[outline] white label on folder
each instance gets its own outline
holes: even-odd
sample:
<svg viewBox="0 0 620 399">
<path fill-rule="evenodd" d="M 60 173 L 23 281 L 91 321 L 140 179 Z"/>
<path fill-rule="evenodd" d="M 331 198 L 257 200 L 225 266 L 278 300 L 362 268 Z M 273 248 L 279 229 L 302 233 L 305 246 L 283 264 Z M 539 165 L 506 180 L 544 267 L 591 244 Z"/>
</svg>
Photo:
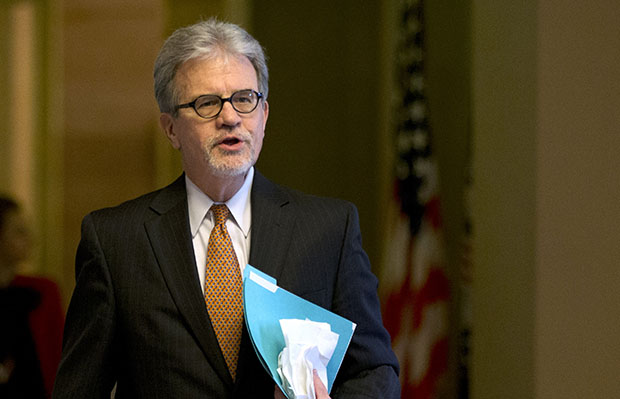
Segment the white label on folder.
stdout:
<svg viewBox="0 0 620 399">
<path fill-rule="evenodd" d="M 249 275 L 250 279 L 269 291 L 273 293 L 275 293 L 278 287 L 276 284 L 274 284 L 255 273 L 251 271 L 250 271 Z"/>
</svg>

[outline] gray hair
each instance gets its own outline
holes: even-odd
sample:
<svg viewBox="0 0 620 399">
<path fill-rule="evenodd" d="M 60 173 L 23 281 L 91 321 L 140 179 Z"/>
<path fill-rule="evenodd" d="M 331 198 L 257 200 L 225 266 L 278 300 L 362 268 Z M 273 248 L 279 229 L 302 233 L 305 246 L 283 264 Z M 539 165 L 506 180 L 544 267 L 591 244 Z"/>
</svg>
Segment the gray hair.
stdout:
<svg viewBox="0 0 620 399">
<path fill-rule="evenodd" d="M 266 100 L 268 93 L 268 70 L 263 49 L 259 42 L 243 29 L 236 25 L 219 21 L 215 17 L 177 30 L 165 41 L 156 59 L 154 69 L 154 84 L 155 96 L 161 112 L 176 114 L 175 108 L 180 98 L 174 83 L 176 73 L 179 67 L 187 61 L 197 58 L 210 59 L 222 55 L 245 56 L 252 63 L 257 75 L 258 89 Z"/>
</svg>

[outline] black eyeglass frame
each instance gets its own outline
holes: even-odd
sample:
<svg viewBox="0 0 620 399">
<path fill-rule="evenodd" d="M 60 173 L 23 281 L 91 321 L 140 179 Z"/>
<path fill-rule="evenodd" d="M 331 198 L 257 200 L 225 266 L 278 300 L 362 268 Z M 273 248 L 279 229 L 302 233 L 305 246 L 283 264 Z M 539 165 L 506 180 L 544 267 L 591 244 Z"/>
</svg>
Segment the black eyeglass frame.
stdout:
<svg viewBox="0 0 620 399">
<path fill-rule="evenodd" d="M 217 117 L 221 112 L 225 103 L 229 102 L 235 111 L 241 114 L 248 114 L 253 112 L 258 106 L 260 100 L 264 97 L 262 93 L 252 89 L 243 89 L 245 90 L 240 90 L 233 93 L 227 98 L 223 98 L 217 95 L 211 94 L 204 94 L 199 96 L 192 101 L 187 103 L 178 105 L 175 107 L 175 111 L 182 108 L 192 108 L 196 113 L 199 117 L 205 119 L 212 119 Z M 200 99 L 205 97 L 214 97 L 220 99 L 220 107 L 217 113 L 212 116 L 205 117 L 201 115 L 195 105 Z M 248 111 L 244 111 L 238 110 L 232 100 L 234 96 L 240 93 L 244 93 L 245 92 L 250 92 L 254 94 L 257 98 L 256 103 L 252 109 Z"/>
</svg>

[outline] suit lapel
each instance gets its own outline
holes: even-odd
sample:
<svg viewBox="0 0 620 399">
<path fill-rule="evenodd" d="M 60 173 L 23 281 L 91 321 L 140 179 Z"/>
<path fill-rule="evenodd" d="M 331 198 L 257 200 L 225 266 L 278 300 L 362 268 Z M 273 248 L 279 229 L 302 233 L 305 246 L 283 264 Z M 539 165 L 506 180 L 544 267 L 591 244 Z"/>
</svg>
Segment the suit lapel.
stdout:
<svg viewBox="0 0 620 399">
<path fill-rule="evenodd" d="M 251 265 L 278 279 L 284 267 L 285 257 L 290 244 L 295 220 L 289 198 L 283 190 L 256 171 L 251 195 L 252 207 L 252 228 L 251 247 L 249 261 Z"/>
<path fill-rule="evenodd" d="M 222 380 L 232 385 L 233 381 L 229 373 L 224 359 L 219 349 L 219 345 L 208 316 L 197 273 L 189 224 L 184 176 L 162 191 L 154 200 L 150 207 L 159 215 L 144 224 L 154 252 L 171 295 L 205 355 Z"/>
<path fill-rule="evenodd" d="M 293 206 L 290 202 L 289 197 L 282 189 L 268 180 L 256 170 L 251 193 L 252 212 L 251 245 L 249 263 L 253 266 L 273 277 L 278 279 L 284 269 L 286 256 L 291 240 L 295 219 L 292 211 Z M 262 369 L 256 356 L 246 328 L 244 328 L 240 351 L 237 377 L 237 383 L 242 384 L 249 379 L 253 381 L 259 377 L 256 373 L 258 369 Z M 269 378 L 265 372 L 262 378 Z"/>
</svg>

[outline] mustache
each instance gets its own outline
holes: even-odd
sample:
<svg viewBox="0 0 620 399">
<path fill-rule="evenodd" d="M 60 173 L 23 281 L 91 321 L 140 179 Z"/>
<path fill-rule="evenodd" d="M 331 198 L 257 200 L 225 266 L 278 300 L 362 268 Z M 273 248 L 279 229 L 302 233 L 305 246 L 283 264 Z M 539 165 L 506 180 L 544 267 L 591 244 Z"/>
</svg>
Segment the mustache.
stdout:
<svg viewBox="0 0 620 399">
<path fill-rule="evenodd" d="M 220 134 L 207 139 L 205 144 L 206 148 L 213 148 L 223 142 L 227 140 L 236 139 L 242 142 L 245 142 L 251 144 L 253 143 L 253 137 L 251 133 L 243 130 L 239 130 L 239 131 Z"/>
</svg>

